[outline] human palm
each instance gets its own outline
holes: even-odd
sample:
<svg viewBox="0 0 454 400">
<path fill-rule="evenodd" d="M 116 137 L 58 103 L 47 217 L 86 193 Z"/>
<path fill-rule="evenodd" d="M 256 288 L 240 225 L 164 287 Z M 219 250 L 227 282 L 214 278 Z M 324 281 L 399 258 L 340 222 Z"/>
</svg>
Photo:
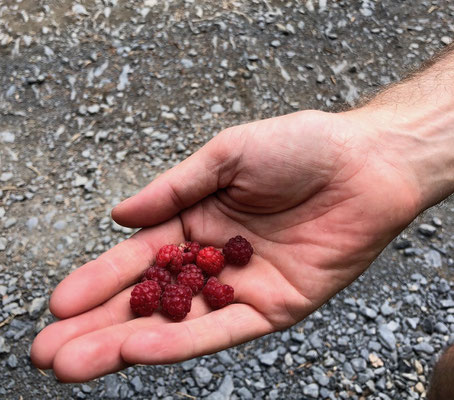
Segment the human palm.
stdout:
<svg viewBox="0 0 454 400">
<path fill-rule="evenodd" d="M 32 347 L 32 358 L 37 367 L 54 369 L 58 377 L 65 381 L 85 381 L 120 369 L 134 363 L 149 364 L 170 363 L 217 351 L 290 326 L 300 321 L 360 275 L 392 238 L 412 220 L 418 212 L 414 200 L 417 196 L 414 186 L 405 173 L 405 166 L 390 162 L 381 153 L 382 142 L 355 112 L 335 114 L 308 111 L 231 128 L 223 132 L 187 160 L 158 178 L 138 194 L 114 209 L 113 216 L 119 223 L 134 227 L 149 226 L 73 273 L 58 286 L 51 299 L 50 310 L 62 320 L 50 325 L 39 334 Z M 219 277 L 221 282 L 230 284 L 235 290 L 235 303 L 216 311 L 210 311 L 200 296 L 194 298 L 191 312 L 184 321 L 176 323 L 157 313 L 150 317 L 134 318 L 128 300 L 132 286 L 163 244 L 181 242 L 188 239 L 221 247 L 227 239 L 238 234 L 245 236 L 254 246 L 254 256 L 246 267 L 226 266 Z"/>
</svg>

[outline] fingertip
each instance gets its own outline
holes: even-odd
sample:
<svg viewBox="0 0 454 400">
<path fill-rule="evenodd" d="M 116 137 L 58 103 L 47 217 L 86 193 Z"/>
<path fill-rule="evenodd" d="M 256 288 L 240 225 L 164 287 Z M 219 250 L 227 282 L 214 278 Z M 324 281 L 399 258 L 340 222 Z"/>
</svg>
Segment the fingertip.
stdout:
<svg viewBox="0 0 454 400">
<path fill-rule="evenodd" d="M 46 327 L 37 335 L 32 344 L 30 352 L 30 356 L 32 364 L 36 367 L 40 369 L 48 369 L 52 368 L 52 363 L 54 355 L 49 349 L 47 345 L 47 341 L 45 340 L 46 334 L 48 327 Z"/>
</svg>

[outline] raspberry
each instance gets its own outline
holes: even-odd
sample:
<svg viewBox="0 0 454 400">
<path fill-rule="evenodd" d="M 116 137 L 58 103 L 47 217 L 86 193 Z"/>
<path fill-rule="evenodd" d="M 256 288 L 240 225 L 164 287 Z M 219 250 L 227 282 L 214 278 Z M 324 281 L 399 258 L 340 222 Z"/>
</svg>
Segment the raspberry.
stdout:
<svg viewBox="0 0 454 400">
<path fill-rule="evenodd" d="M 228 285 L 224 285 L 218 281 L 216 277 L 210 277 L 202 291 L 203 294 L 206 300 L 211 307 L 216 309 L 221 308 L 233 302 L 234 296 L 234 288 Z"/>
<path fill-rule="evenodd" d="M 150 280 L 137 284 L 134 288 L 131 293 L 130 301 L 130 305 L 133 312 L 142 316 L 150 316 L 153 312 L 153 311 L 159 307 L 161 292 L 161 288 L 157 282 L 153 280 Z"/>
<path fill-rule="evenodd" d="M 173 284 L 168 284 L 165 289 L 161 301 L 162 305 L 162 309 L 174 320 L 180 320 L 184 318 L 190 312 L 191 308 L 192 294 L 192 290 L 188 286 Z"/>
<path fill-rule="evenodd" d="M 204 277 L 202 272 L 200 268 L 193 264 L 189 264 L 182 267 L 182 270 L 177 277 L 178 284 L 188 286 L 192 291 L 194 295 L 200 291 L 203 287 L 204 283 Z"/>
<path fill-rule="evenodd" d="M 183 258 L 183 265 L 190 264 L 194 263 L 199 252 L 201 247 L 199 243 L 197 242 L 186 241 L 185 243 L 180 244 L 179 248 L 182 252 Z"/>
<path fill-rule="evenodd" d="M 160 285 L 161 289 L 164 289 L 166 285 L 171 283 L 171 275 L 169 271 L 163 268 L 162 268 L 155 266 L 151 266 L 144 272 L 143 279 L 146 280 L 151 280 L 156 281 Z"/>
<path fill-rule="evenodd" d="M 246 265 L 249 261 L 253 253 L 253 249 L 250 243 L 243 237 L 239 235 L 230 239 L 225 245 L 223 249 L 223 253 L 227 262 L 236 265 Z"/>
<path fill-rule="evenodd" d="M 197 264 L 203 271 L 209 275 L 218 275 L 224 267 L 224 257 L 220 251 L 211 246 L 203 249 L 198 253 L 197 258 Z"/>
<path fill-rule="evenodd" d="M 181 268 L 183 264 L 183 258 L 181 250 L 175 245 L 169 244 L 171 245 L 166 245 L 161 248 L 158 252 L 156 259 L 156 266 L 162 268 L 169 267 L 170 271 L 176 273 L 180 272 Z"/>
</svg>

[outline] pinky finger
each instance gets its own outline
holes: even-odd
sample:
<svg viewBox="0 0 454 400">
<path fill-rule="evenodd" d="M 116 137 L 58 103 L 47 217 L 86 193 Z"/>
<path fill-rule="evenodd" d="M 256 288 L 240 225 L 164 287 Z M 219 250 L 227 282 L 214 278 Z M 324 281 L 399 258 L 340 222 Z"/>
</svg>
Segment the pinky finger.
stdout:
<svg viewBox="0 0 454 400">
<path fill-rule="evenodd" d="M 178 362 L 199 356 L 209 354 L 246 342 L 274 331 L 272 324 L 253 308 L 245 304 L 233 304 L 221 309 L 204 315 L 195 319 L 177 323 L 154 326 L 140 330 L 130 335 L 124 342 L 121 348 L 121 355 L 124 361 L 133 364 L 166 364 Z"/>
</svg>

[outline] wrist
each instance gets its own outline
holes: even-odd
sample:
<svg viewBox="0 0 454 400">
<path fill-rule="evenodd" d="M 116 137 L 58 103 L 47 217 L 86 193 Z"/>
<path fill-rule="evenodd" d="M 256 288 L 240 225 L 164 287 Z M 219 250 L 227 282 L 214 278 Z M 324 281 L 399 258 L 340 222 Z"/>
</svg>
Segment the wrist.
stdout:
<svg viewBox="0 0 454 400">
<path fill-rule="evenodd" d="M 385 160 L 400 170 L 403 182 L 403 187 L 409 187 L 416 214 L 438 203 L 454 192 L 454 102 L 446 101 L 440 101 L 435 104 L 401 104 L 387 105 L 373 102 L 360 109 L 351 112 L 359 116 L 368 135 L 371 139 L 372 144 Z"/>
</svg>

